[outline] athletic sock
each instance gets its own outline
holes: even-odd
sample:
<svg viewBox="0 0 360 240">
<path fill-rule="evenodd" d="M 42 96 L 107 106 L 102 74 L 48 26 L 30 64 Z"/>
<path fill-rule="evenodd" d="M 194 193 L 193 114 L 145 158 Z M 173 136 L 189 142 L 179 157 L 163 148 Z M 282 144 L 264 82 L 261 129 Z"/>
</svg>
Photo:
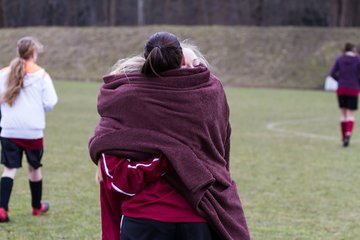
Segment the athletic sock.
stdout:
<svg viewBox="0 0 360 240">
<path fill-rule="evenodd" d="M 346 127 L 346 135 L 350 135 L 351 137 L 353 129 L 355 122 L 353 121 L 348 121 Z"/>
<path fill-rule="evenodd" d="M 0 207 L 6 209 L 4 210 L 8 211 L 8 205 L 10 198 L 13 186 L 13 179 L 9 177 L 3 177 L 1 178 L 0 189 Z"/>
<path fill-rule="evenodd" d="M 345 138 L 347 127 L 347 121 L 341 121 L 340 124 L 342 136 L 342 140 L 346 139 Z"/>
<path fill-rule="evenodd" d="M 30 190 L 31 190 L 32 204 L 32 208 L 40 209 L 41 207 L 42 189 L 42 180 L 34 182 L 33 182 L 29 180 Z"/>
</svg>

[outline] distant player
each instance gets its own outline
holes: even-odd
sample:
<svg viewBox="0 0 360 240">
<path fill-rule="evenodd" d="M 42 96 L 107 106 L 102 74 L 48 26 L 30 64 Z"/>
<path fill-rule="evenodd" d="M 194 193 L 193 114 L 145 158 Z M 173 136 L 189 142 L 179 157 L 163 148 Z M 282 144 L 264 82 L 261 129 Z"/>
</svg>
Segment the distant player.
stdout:
<svg viewBox="0 0 360 240">
<path fill-rule="evenodd" d="M 343 146 L 346 147 L 349 145 L 352 134 L 355 121 L 354 112 L 358 107 L 358 98 L 360 86 L 359 82 L 360 72 L 360 60 L 357 55 L 355 45 L 351 43 L 346 43 L 344 47 L 343 54 L 337 58 L 331 70 L 330 74 L 338 83 L 337 95 L 338 97 L 338 103 L 341 110 L 341 117 L 340 122 L 342 137 Z"/>
<path fill-rule="evenodd" d="M 41 215 L 50 209 L 48 202 L 41 202 L 42 194 L 42 186 L 41 161 L 43 154 L 43 131 L 45 127 L 45 113 L 53 109 L 56 104 L 58 99 L 51 79 L 48 73 L 42 68 L 36 64 L 38 53 L 42 45 L 30 37 L 24 37 L 19 40 L 17 44 L 18 57 L 11 62 L 9 66 L 1 70 L 0 75 L 0 92 L 1 110 L 2 116 L 0 124 L 2 128 L 1 135 L 1 163 L 5 165 L 4 171 L 1 178 L 0 185 L 0 222 L 9 222 L 8 212 L 9 208 L 8 206 L 13 185 L 14 178 L 18 170 L 22 165 L 22 161 L 23 153 L 25 153 L 28 163 L 29 177 L 29 181 L 32 203 L 32 215 Z"/>
</svg>

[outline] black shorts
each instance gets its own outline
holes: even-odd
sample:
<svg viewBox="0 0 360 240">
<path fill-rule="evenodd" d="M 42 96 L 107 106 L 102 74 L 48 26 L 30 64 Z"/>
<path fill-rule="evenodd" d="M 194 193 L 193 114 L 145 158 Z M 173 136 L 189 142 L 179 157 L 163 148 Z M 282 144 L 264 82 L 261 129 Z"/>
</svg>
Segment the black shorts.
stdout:
<svg viewBox="0 0 360 240">
<path fill-rule="evenodd" d="M 42 166 L 41 161 L 43 154 L 43 148 L 36 150 L 27 150 L 13 142 L 7 138 L 5 138 L 1 137 L 1 163 L 5 165 L 8 168 L 18 168 L 22 167 L 22 162 L 23 152 L 25 152 L 26 157 L 29 164 L 30 165 L 35 169 L 37 169 Z"/>
<path fill-rule="evenodd" d="M 210 240 L 215 239 L 213 234 L 208 224 L 204 222 L 184 223 L 173 223 L 161 222 L 153 220 L 124 217 L 122 221 L 121 228 L 121 240 L 147 240 L 151 239 L 162 240 Z"/>
<path fill-rule="evenodd" d="M 340 95 L 338 95 L 338 100 L 339 108 L 343 108 L 353 110 L 357 110 L 358 106 L 358 96 Z"/>
</svg>

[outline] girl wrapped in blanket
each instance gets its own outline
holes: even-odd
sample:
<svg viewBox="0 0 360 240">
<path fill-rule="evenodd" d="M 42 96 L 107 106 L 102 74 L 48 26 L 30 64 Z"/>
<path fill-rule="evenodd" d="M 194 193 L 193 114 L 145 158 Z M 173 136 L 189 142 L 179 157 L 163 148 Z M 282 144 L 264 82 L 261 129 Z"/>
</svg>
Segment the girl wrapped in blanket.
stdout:
<svg viewBox="0 0 360 240">
<path fill-rule="evenodd" d="M 194 239 L 198 240 L 227 239 L 250 239 L 240 200 L 234 182 L 230 179 L 228 158 L 230 130 L 228 120 L 228 109 L 222 87 L 218 80 L 210 74 L 201 58 L 193 51 L 183 50 L 175 35 L 162 32 L 151 36 L 145 47 L 144 58 L 136 57 L 120 61 L 110 76 L 104 78 L 105 84 L 110 84 L 110 88 L 103 86 L 99 98 L 99 112 L 102 118 L 89 142 L 89 148 L 93 161 L 100 165 L 100 193 L 103 239 L 119 239 L 121 230 L 121 240 L 142 239 Z M 203 98 L 217 104 L 208 105 L 211 109 L 203 111 L 209 113 L 216 108 L 214 115 L 221 114 L 221 121 L 217 122 L 212 116 L 206 117 L 202 116 L 192 117 L 197 114 L 196 102 Z M 115 105 L 107 101 L 105 96 L 120 97 L 116 113 L 111 110 Z M 191 125 L 200 121 L 199 130 L 190 130 L 178 125 L 185 123 Z M 220 165 L 216 162 L 212 169 L 208 169 L 206 161 L 213 161 L 218 158 Z M 219 209 L 223 209 L 224 215 L 211 218 Z M 187 106 L 186 101 L 194 103 L 195 108 L 181 109 Z M 122 88 L 127 92 L 116 94 L 116 89 Z M 219 197 L 217 187 L 221 188 L 224 195 Z M 232 199 L 227 203 L 222 202 L 223 197 Z M 201 143 L 199 138 L 203 138 L 209 143 Z M 126 110 L 126 116 L 122 114 L 122 109 Z M 136 98 L 141 102 L 135 103 Z"/>
</svg>

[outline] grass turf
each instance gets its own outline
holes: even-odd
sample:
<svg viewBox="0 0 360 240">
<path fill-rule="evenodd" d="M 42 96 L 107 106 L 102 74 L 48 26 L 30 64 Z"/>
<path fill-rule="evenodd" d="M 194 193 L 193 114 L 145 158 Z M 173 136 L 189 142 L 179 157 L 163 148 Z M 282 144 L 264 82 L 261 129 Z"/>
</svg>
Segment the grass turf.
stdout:
<svg viewBox="0 0 360 240">
<path fill-rule="evenodd" d="M 357 188 L 360 178 L 358 171 L 360 164 L 358 153 L 360 142 L 357 130 L 350 147 L 345 149 L 340 146 L 338 123 L 339 115 L 334 94 L 314 91 L 275 90 L 226 88 L 231 110 L 232 133 L 231 166 L 232 175 L 238 186 L 253 239 L 356 239 L 360 234 L 360 229 L 357 222 L 360 216 L 358 205 L 360 192 Z M 98 187 L 95 181 L 95 167 L 90 161 L 87 150 L 87 141 L 98 119 L 96 111 L 96 99 L 100 83 L 84 83 L 55 81 L 60 100 L 55 110 L 47 115 L 47 128 L 45 134 L 45 149 L 43 173 L 44 177 L 44 200 L 49 200 L 51 204 L 50 213 L 40 217 L 31 217 L 30 198 L 26 167 L 20 170 L 17 175 L 10 203 L 10 213 L 11 223 L 0 224 L 0 239 L 30 240 L 35 239 L 100 239 L 100 223 L 98 193 Z"/>
</svg>

